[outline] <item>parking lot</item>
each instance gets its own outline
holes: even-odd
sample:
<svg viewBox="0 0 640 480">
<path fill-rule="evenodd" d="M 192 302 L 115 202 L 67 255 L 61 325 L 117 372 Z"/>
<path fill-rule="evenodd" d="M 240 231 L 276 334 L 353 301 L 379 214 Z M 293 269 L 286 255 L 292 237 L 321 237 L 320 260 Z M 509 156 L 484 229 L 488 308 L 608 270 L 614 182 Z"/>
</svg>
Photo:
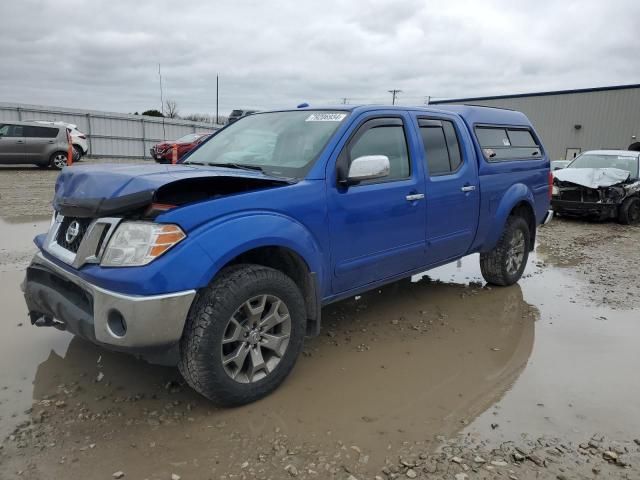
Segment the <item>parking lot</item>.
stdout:
<svg viewBox="0 0 640 480">
<path fill-rule="evenodd" d="M 640 478 L 640 385 L 637 381 L 640 291 L 639 227 L 556 219 L 539 231 L 538 244 L 521 282 L 509 288 L 487 287 L 482 280 L 475 254 L 458 262 L 326 307 L 321 335 L 306 342 L 303 357 L 283 386 L 264 400 L 236 409 L 216 409 L 186 386 L 175 369 L 150 365 L 126 355 L 110 352 L 51 328 L 30 327 L 19 287 L 25 267 L 34 251 L 32 236 L 46 230 L 51 215 L 50 202 L 57 172 L 28 167 L 0 167 L 0 277 L 4 332 L 0 339 L 0 428 L 0 478 L 55 479 L 65 478 L 110 479 L 116 471 L 135 479 L 271 478 L 449 478 L 459 480 L 482 478 Z"/>
</svg>

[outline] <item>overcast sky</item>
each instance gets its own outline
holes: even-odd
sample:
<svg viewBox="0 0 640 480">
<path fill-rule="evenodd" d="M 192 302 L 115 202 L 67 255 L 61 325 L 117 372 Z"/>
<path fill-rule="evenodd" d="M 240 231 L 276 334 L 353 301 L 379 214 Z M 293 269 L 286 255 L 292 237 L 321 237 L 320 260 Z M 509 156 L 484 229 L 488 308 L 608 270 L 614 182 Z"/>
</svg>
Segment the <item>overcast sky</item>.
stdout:
<svg viewBox="0 0 640 480">
<path fill-rule="evenodd" d="M 181 113 L 215 113 L 215 77 L 220 74 L 220 114 L 242 107 L 263 109 L 295 105 L 304 101 L 314 104 L 340 103 L 345 96 L 349 103 L 385 103 L 391 100 L 389 89 L 401 89 L 400 104 L 423 104 L 425 97 L 461 97 L 578 88 L 640 82 L 640 1 L 632 0 L 527 1 L 337 0 L 306 1 L 254 0 L 181 1 L 103 0 L 0 0 L 0 102 L 17 102 L 127 112 L 159 107 L 158 63 L 162 64 L 165 98 L 175 99 Z"/>
</svg>

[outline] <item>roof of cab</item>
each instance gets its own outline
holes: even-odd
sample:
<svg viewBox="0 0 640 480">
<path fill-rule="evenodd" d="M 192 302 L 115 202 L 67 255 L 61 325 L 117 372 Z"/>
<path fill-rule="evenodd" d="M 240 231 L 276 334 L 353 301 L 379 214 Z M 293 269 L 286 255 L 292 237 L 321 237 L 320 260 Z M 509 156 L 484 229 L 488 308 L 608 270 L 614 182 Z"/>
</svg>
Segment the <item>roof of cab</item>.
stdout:
<svg viewBox="0 0 640 480">
<path fill-rule="evenodd" d="M 490 107 L 463 105 L 411 106 L 369 105 L 347 105 L 325 106 L 310 106 L 300 107 L 296 110 L 328 110 L 349 111 L 357 114 L 380 110 L 388 110 L 424 112 L 425 114 L 434 113 L 451 113 L 459 115 L 471 126 L 478 124 L 515 125 L 530 126 L 531 124 L 527 117 L 522 113 L 517 111 Z"/>
</svg>

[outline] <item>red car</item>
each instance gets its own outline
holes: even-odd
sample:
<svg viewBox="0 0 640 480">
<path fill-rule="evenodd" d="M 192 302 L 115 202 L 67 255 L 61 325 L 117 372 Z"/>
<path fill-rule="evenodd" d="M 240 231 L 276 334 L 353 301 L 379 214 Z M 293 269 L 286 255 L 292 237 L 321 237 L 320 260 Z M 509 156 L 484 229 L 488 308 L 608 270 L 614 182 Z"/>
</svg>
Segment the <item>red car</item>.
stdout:
<svg viewBox="0 0 640 480">
<path fill-rule="evenodd" d="M 171 163 L 173 154 L 172 149 L 173 145 L 177 144 L 177 156 L 179 160 L 185 155 L 209 137 L 212 133 L 191 133 L 193 134 L 188 134 L 174 141 L 167 141 L 156 144 L 150 150 L 151 155 L 157 163 Z"/>
</svg>

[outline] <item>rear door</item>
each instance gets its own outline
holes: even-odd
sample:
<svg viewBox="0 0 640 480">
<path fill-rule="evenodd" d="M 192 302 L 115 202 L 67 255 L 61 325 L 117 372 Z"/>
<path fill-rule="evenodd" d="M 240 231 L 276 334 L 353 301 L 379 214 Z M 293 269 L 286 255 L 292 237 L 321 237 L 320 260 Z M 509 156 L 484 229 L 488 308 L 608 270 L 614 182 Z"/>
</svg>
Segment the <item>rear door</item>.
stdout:
<svg viewBox="0 0 640 480">
<path fill-rule="evenodd" d="M 337 294 L 421 267 L 424 263 L 425 211 L 423 196 L 424 192 L 424 175 L 416 157 L 417 139 L 406 123 L 409 118 L 395 114 L 388 116 L 371 115 L 359 121 L 337 155 L 337 162 L 347 168 L 355 158 L 366 155 L 386 155 L 391 163 L 389 176 L 346 187 L 338 184 L 335 168 L 328 173 L 328 209 L 330 230 L 333 277 L 333 293 Z"/>
<path fill-rule="evenodd" d="M 25 139 L 22 125 L 0 124 L 0 163 L 12 164 L 25 163 Z"/>
<path fill-rule="evenodd" d="M 471 246 L 476 233 L 479 211 L 479 187 L 476 161 L 470 137 L 465 126 L 454 117 L 434 115 L 416 117 L 422 143 L 422 159 L 424 163 L 426 179 L 426 256 L 429 265 L 440 263 L 464 255 Z"/>
<path fill-rule="evenodd" d="M 54 147 L 59 130 L 59 127 L 31 126 L 28 125 L 24 127 L 25 141 L 26 141 L 25 150 L 25 159 L 30 162 L 37 163 L 47 163 L 49 160 L 48 156 Z"/>
</svg>

